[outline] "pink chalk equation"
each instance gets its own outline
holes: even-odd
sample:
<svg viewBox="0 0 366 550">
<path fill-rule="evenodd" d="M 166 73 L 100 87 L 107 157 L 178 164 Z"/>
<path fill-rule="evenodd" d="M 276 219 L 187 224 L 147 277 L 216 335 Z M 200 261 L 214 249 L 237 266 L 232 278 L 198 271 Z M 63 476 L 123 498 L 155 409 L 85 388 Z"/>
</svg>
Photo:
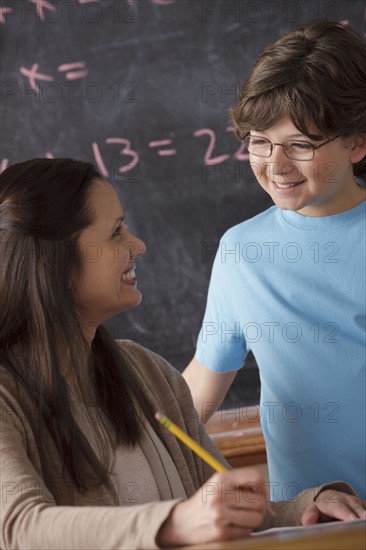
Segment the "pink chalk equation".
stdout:
<svg viewBox="0 0 366 550">
<path fill-rule="evenodd" d="M 101 174 L 105 179 L 109 178 L 112 172 L 121 174 L 125 174 L 131 171 L 138 166 L 140 159 L 140 154 L 135 150 L 131 140 L 124 137 L 108 137 L 102 143 L 94 142 L 91 144 L 92 154 Z M 193 138 L 199 138 L 199 143 L 205 139 L 209 143 L 203 146 L 201 151 L 202 157 L 202 164 L 205 166 L 214 166 L 222 164 L 231 159 L 237 162 L 241 162 L 248 161 L 249 156 L 245 150 L 245 145 L 241 144 L 232 153 L 215 154 L 216 144 L 216 134 L 214 130 L 209 128 L 201 128 L 192 133 Z M 155 150 L 158 156 L 163 159 L 178 155 L 178 149 L 166 148 L 172 145 L 173 139 L 160 139 L 147 141 L 147 147 L 151 150 Z M 9 158 L 4 158 L 0 163 L 0 173 L 5 170 L 9 163 Z M 50 150 L 43 154 L 47 158 L 55 158 L 54 153 Z M 105 158 L 114 163 L 112 170 L 108 168 Z M 235 128 L 227 127 L 226 132 L 233 132 Z M 66 156 L 62 152 L 56 156 Z M 199 146 L 195 150 L 199 150 Z"/>
<path fill-rule="evenodd" d="M 32 3 L 36 5 L 36 10 L 38 15 L 42 22 L 46 19 L 45 18 L 44 10 L 55 11 L 56 11 L 56 7 L 46 0 L 28 0 Z"/>
<path fill-rule="evenodd" d="M 212 155 L 216 142 L 216 138 L 215 133 L 213 130 L 206 128 L 194 131 L 194 137 L 209 136 L 209 141 L 207 149 L 205 153 L 204 160 L 204 165 L 215 165 L 224 162 L 228 159 L 230 155 L 226 154 L 221 155 L 214 157 Z"/>
<path fill-rule="evenodd" d="M 159 147 L 163 147 L 171 144 L 173 140 L 167 139 L 169 140 L 151 141 L 149 142 L 148 146 L 151 148 Z M 159 149 L 158 151 L 158 155 L 161 156 L 171 156 L 176 154 L 178 152 L 174 149 Z"/>
<path fill-rule="evenodd" d="M 40 64 L 36 63 L 32 65 L 31 69 L 27 69 L 26 67 L 20 67 L 19 71 L 23 76 L 27 77 L 30 85 L 33 90 L 38 93 L 40 92 L 39 86 L 38 86 L 36 80 L 40 81 L 55 82 L 55 78 L 50 75 L 45 74 L 38 72 L 39 66 Z M 83 78 L 88 75 L 88 70 L 86 68 L 86 63 L 82 61 L 78 62 L 61 64 L 57 67 L 57 71 L 66 73 L 66 80 L 74 80 Z"/>
<path fill-rule="evenodd" d="M 36 63 L 32 65 L 31 70 L 21 66 L 19 70 L 22 75 L 27 77 L 29 79 L 29 83 L 31 87 L 34 91 L 39 92 L 39 88 L 35 80 L 52 82 L 54 79 L 52 76 L 43 74 L 38 72 L 39 64 Z"/>
<path fill-rule="evenodd" d="M 233 156 L 234 160 L 241 161 L 247 161 L 249 160 L 249 156 L 248 153 L 244 153 L 244 152 L 246 149 L 245 145 L 243 142 L 236 152 Z M 234 132 L 234 128 L 231 126 L 230 125 L 227 129 L 228 132 Z"/>
<path fill-rule="evenodd" d="M 13 13 L 13 9 L 11 7 L 3 6 L 5 7 L 0 7 L 0 23 L 5 23 L 6 21 L 6 15 Z"/>
<path fill-rule="evenodd" d="M 209 128 L 203 128 L 194 132 L 193 136 L 197 138 L 205 137 L 208 138 L 208 144 L 203 152 L 203 165 L 210 166 L 221 164 L 225 162 L 231 158 L 235 161 L 240 162 L 248 161 L 249 156 L 245 149 L 245 145 L 241 144 L 233 154 L 227 153 L 219 155 L 214 155 L 214 150 L 216 146 L 216 135 L 214 130 Z M 124 174 L 132 170 L 137 166 L 141 156 L 134 150 L 130 140 L 125 138 L 115 137 L 105 139 L 104 143 L 108 145 L 118 144 L 123 146 L 118 155 L 132 159 L 128 163 L 119 164 L 118 171 L 120 174 Z M 157 149 L 157 153 L 159 157 L 170 157 L 178 154 L 177 149 L 170 149 L 163 148 L 172 145 L 172 139 L 164 139 L 160 140 L 150 140 L 147 145 L 150 149 Z M 102 152 L 98 142 L 92 142 L 92 150 L 95 161 L 99 168 L 103 177 L 107 178 L 111 175 L 105 163 L 104 156 L 107 153 Z M 229 132 L 234 132 L 234 127 L 229 127 L 225 130 Z"/>
<path fill-rule="evenodd" d="M 9 165 L 9 159 L 5 158 L 1 160 L 0 165 L 0 175 Z"/>
<path fill-rule="evenodd" d="M 73 80 L 86 77 L 88 73 L 85 62 L 77 62 L 73 63 L 63 64 L 56 69 L 60 72 L 65 72 L 67 80 Z"/>
<path fill-rule="evenodd" d="M 225 154 L 216 156 L 212 156 L 216 145 L 216 136 L 214 130 L 207 128 L 206 128 L 195 131 L 193 136 L 198 137 L 207 136 L 209 139 L 208 145 L 205 153 L 204 160 L 204 165 L 216 165 L 220 164 L 224 162 L 230 158 L 230 154 Z M 246 153 L 244 153 L 245 149 L 245 144 L 241 144 L 240 146 L 233 156 L 234 160 L 241 161 L 245 161 L 249 160 L 249 155 Z M 234 132 L 234 127 L 228 127 L 227 130 L 229 132 Z"/>
<path fill-rule="evenodd" d="M 131 149 L 131 141 L 124 138 L 115 137 L 113 138 L 108 138 L 104 141 L 109 145 L 114 144 L 124 145 L 120 151 L 120 155 L 124 155 L 133 159 L 129 163 L 121 165 L 117 168 L 120 174 L 126 173 L 134 169 L 137 165 L 139 161 L 139 156 L 137 152 Z M 94 156 L 96 162 L 100 170 L 103 177 L 109 177 L 109 172 L 106 167 L 100 151 L 99 146 L 95 141 L 92 145 L 92 149 Z"/>
</svg>

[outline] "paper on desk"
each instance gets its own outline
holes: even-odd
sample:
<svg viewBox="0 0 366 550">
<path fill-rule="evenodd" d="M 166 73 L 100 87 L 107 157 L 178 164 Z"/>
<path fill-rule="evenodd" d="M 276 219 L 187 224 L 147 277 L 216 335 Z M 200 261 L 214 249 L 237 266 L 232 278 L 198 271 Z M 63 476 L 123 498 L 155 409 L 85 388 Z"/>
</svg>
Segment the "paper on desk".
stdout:
<svg viewBox="0 0 366 550">
<path fill-rule="evenodd" d="M 336 528 L 340 526 L 349 525 L 359 524 L 366 529 L 366 519 L 354 519 L 356 520 L 340 521 L 335 521 L 318 523 L 313 525 L 305 526 L 279 527 L 272 528 L 265 530 L 257 532 L 252 533 L 251 536 L 262 536 L 269 535 L 277 533 L 279 534 L 283 533 L 285 534 L 289 533 L 290 534 L 295 532 L 302 531 L 309 533 L 320 531 L 325 528 L 329 528 L 330 526 Z"/>
</svg>

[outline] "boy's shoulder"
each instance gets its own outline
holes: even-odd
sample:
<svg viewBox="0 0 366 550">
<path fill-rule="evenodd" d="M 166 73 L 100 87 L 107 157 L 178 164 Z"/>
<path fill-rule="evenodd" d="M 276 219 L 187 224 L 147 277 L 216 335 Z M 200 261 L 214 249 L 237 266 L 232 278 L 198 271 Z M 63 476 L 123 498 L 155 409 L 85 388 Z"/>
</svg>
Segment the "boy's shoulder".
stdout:
<svg viewBox="0 0 366 550">
<path fill-rule="evenodd" d="M 257 237 L 263 231 L 267 232 L 268 228 L 273 231 L 275 225 L 274 223 L 278 216 L 279 208 L 275 205 L 249 219 L 243 221 L 227 230 L 221 238 L 224 240 L 241 237 L 245 234 L 246 239 L 252 235 Z"/>
</svg>

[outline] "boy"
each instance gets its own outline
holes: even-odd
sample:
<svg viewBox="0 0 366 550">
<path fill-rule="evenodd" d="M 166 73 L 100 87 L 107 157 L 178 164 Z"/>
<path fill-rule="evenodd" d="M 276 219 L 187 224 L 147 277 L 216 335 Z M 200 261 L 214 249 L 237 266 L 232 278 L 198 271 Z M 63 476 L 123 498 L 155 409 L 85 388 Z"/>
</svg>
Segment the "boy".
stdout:
<svg viewBox="0 0 366 550">
<path fill-rule="evenodd" d="M 259 367 L 261 382 L 261 420 L 267 448 L 272 500 L 291 499 L 304 489 L 335 479 L 345 479 L 365 498 L 365 299 L 366 63 L 366 42 L 355 32 L 336 23 L 323 21 L 301 26 L 264 50 L 240 91 L 240 100 L 231 112 L 236 134 L 247 146 L 251 165 L 260 185 L 269 193 L 275 204 L 272 208 L 232 228 L 222 237 L 213 268 L 204 320 L 198 339 L 196 354 L 184 373 L 200 416 L 205 422 L 220 404 L 248 352 L 252 351 Z"/>
</svg>

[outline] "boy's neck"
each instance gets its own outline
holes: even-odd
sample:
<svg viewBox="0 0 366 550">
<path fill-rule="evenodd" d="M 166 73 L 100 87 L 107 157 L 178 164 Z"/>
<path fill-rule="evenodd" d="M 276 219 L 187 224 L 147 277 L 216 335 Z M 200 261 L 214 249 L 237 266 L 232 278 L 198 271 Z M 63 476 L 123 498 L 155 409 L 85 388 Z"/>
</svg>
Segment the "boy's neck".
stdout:
<svg viewBox="0 0 366 550">
<path fill-rule="evenodd" d="M 346 197 L 339 197 L 339 199 L 333 202 L 329 202 L 324 204 L 317 204 L 311 205 L 297 211 L 296 212 L 301 215 L 311 217 L 322 217 L 334 215 L 350 210 L 365 201 L 366 197 L 366 187 L 362 187 L 355 182 L 355 185 Z"/>
</svg>

